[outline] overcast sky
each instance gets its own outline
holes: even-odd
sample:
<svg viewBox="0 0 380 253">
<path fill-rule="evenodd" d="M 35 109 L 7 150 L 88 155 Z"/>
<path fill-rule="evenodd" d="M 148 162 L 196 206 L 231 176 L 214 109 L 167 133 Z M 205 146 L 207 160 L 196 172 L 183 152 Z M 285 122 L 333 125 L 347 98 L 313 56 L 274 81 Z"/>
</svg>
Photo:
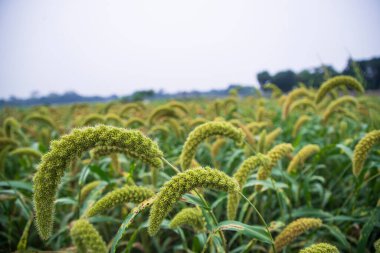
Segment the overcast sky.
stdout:
<svg viewBox="0 0 380 253">
<path fill-rule="evenodd" d="M 146 89 L 172 91 L 206 90 L 212 88 L 223 88 L 232 83 L 257 84 L 256 73 L 268 69 L 271 73 L 286 69 L 299 70 L 320 65 L 321 60 L 326 64 L 331 64 L 339 70 L 343 68 L 350 53 L 356 60 L 380 55 L 380 0 L 374 0 L 256 0 L 166 0 L 136 1 L 118 0 L 55 0 L 0 0 L 0 98 L 7 98 L 12 95 L 26 97 L 36 90 L 42 95 L 55 92 L 75 91 L 84 95 L 125 95 L 137 90 Z"/>
</svg>

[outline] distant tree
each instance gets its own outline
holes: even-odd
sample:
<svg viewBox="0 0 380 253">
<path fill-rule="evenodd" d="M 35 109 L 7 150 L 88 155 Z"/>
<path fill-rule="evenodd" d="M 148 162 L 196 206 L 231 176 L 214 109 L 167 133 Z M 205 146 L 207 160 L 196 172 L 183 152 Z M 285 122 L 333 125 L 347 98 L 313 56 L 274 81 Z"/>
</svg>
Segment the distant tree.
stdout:
<svg viewBox="0 0 380 253">
<path fill-rule="evenodd" d="M 363 83 L 366 87 L 366 89 L 380 89 L 380 58 L 374 58 L 369 60 L 355 61 L 353 59 L 349 59 L 347 65 L 343 71 L 342 74 L 349 75 L 353 76 Z"/>
<path fill-rule="evenodd" d="M 272 78 L 271 82 L 272 82 L 277 85 L 280 89 L 286 92 L 291 90 L 293 86 L 297 85 L 297 83 L 298 83 L 296 74 L 292 71 L 290 70 L 286 70 L 288 71 L 282 71 L 275 74 Z"/>
<path fill-rule="evenodd" d="M 155 94 L 156 93 L 152 90 L 143 90 L 141 91 L 137 91 L 133 93 L 130 97 L 130 100 L 133 101 L 142 101 L 142 100 L 150 98 L 154 96 Z"/>
<path fill-rule="evenodd" d="M 262 71 L 257 74 L 257 79 L 261 87 L 267 82 L 270 82 L 272 77 L 271 76 L 268 71 Z"/>
</svg>

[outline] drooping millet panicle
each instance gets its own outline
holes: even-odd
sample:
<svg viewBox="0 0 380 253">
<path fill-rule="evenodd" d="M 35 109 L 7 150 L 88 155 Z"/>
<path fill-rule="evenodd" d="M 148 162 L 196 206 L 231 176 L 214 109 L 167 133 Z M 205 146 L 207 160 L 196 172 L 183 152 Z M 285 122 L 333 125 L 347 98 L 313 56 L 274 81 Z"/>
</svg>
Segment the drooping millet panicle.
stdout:
<svg viewBox="0 0 380 253">
<path fill-rule="evenodd" d="M 291 105 L 289 109 L 289 113 L 290 113 L 298 109 L 306 110 L 308 108 L 312 109 L 313 112 L 316 112 L 317 110 L 317 108 L 314 102 L 314 101 L 309 98 L 304 98 L 297 100 L 293 103 Z"/>
<path fill-rule="evenodd" d="M 326 243 L 318 243 L 310 246 L 299 251 L 301 252 L 298 253 L 339 253 L 339 250 L 333 245 Z"/>
<path fill-rule="evenodd" d="M 119 115 L 120 117 L 124 117 L 125 114 L 129 113 L 130 110 L 140 111 L 144 110 L 143 109 L 140 104 L 134 103 L 128 103 L 130 104 L 126 104 L 120 111 Z"/>
<path fill-rule="evenodd" d="M 325 110 L 322 117 L 324 122 L 326 123 L 331 115 L 339 108 L 343 105 L 346 104 L 350 104 L 356 106 L 354 107 L 358 107 L 358 102 L 356 98 L 351 96 L 343 96 L 331 102 Z"/>
<path fill-rule="evenodd" d="M 173 208 L 175 203 L 180 199 L 182 195 L 198 187 L 215 189 L 230 192 L 237 192 L 240 190 L 237 181 L 223 172 L 218 170 L 206 167 L 204 168 L 194 168 L 178 174 L 173 177 L 168 181 L 164 185 L 160 190 L 150 212 L 148 231 L 150 235 L 155 235 L 158 231 L 162 221 Z"/>
<path fill-rule="evenodd" d="M 179 122 L 176 120 L 172 118 L 167 118 L 169 119 L 165 119 L 165 123 L 168 123 L 169 127 L 170 125 L 169 129 L 173 130 L 175 134 L 176 137 L 180 139 L 183 138 L 183 129 Z"/>
<path fill-rule="evenodd" d="M 99 200 L 91 207 L 88 210 L 85 214 L 86 217 L 91 217 L 105 211 L 113 208 L 118 205 L 125 203 L 140 203 L 145 200 L 153 196 L 154 192 L 148 188 L 137 186 L 123 186 L 125 187 L 110 192 L 103 197 Z"/>
<path fill-rule="evenodd" d="M 276 98 L 281 96 L 282 94 L 282 90 L 276 85 L 272 83 L 267 83 L 264 85 L 264 89 L 268 89 L 272 90 L 272 98 Z"/>
<path fill-rule="evenodd" d="M 293 148 L 291 144 L 287 143 L 281 143 L 272 148 L 267 154 L 270 160 L 270 162 L 269 166 L 261 166 L 258 171 L 257 178 L 259 180 L 266 180 L 271 174 L 272 169 L 282 157 L 283 157 L 290 154 L 293 150 Z M 260 191 L 262 189 L 262 185 L 256 185 L 255 188 L 256 191 Z"/>
<path fill-rule="evenodd" d="M 10 155 L 14 156 L 18 155 L 23 156 L 21 155 L 30 156 L 39 159 L 41 158 L 42 154 L 41 152 L 32 148 L 27 147 L 23 147 L 21 148 L 17 148 L 10 152 Z"/>
<path fill-rule="evenodd" d="M 13 117 L 8 117 L 4 120 L 3 125 L 3 129 L 5 136 L 5 137 L 12 138 L 13 138 L 13 135 L 12 135 L 14 131 L 18 131 L 20 128 L 21 127 L 19 122 Z"/>
<path fill-rule="evenodd" d="M 305 146 L 293 157 L 287 169 L 288 173 L 293 173 L 297 172 L 297 170 L 298 166 L 303 164 L 309 157 L 319 152 L 320 150 L 319 146 L 314 144 L 309 144 Z"/>
<path fill-rule="evenodd" d="M 7 146 L 18 146 L 19 144 L 18 142 L 10 138 L 6 137 L 1 137 L 0 140 L 0 150 Z"/>
<path fill-rule="evenodd" d="M 246 126 L 250 131 L 255 132 L 256 130 L 260 130 L 262 128 L 268 127 L 272 126 L 272 122 L 268 121 L 263 121 L 261 122 L 252 122 L 246 125 Z"/>
<path fill-rule="evenodd" d="M 355 147 L 353 157 L 353 172 L 355 176 L 359 176 L 360 173 L 364 165 L 367 158 L 369 152 L 372 147 L 377 144 L 380 143 L 380 130 L 373 130 L 365 135 L 358 143 Z"/>
<path fill-rule="evenodd" d="M 332 78 L 328 80 L 323 83 L 322 84 L 318 90 L 315 100 L 317 104 L 321 102 L 327 93 L 334 89 L 335 88 L 343 85 L 347 87 L 351 88 L 361 93 L 364 93 L 364 89 L 361 83 L 360 83 L 354 78 L 350 76 L 340 75 L 342 76 L 337 76 Z"/>
<path fill-rule="evenodd" d="M 79 219 L 73 223 L 73 225 L 70 231 L 70 235 L 74 244 L 77 248 L 77 252 L 80 253 L 94 252 L 99 253 L 106 253 L 108 252 L 106 244 L 98 232 L 93 225 L 89 223 L 87 219 Z"/>
<path fill-rule="evenodd" d="M 311 119 L 310 117 L 306 115 L 301 115 L 303 116 L 299 117 L 294 126 L 292 132 L 292 136 L 294 139 L 297 135 L 301 127 L 307 122 Z"/>
<path fill-rule="evenodd" d="M 304 88 L 297 88 L 293 90 L 287 95 L 287 96 L 283 106 L 282 114 L 282 118 L 284 119 L 288 116 L 290 107 L 291 106 L 293 102 L 295 102 L 298 97 L 304 97 L 313 98 L 313 94 L 308 90 Z"/>
<path fill-rule="evenodd" d="M 51 234 L 53 225 L 54 209 L 54 204 L 59 184 L 66 168 L 72 160 L 84 152 L 98 146 L 115 146 L 123 148 L 126 155 L 143 161 L 153 166 L 159 165 L 162 166 L 162 162 L 160 159 L 163 155 L 157 144 L 136 130 L 128 130 L 110 126 L 99 125 L 95 127 L 87 127 L 73 130 L 69 134 L 62 136 L 59 140 L 51 142 L 50 151 L 43 156 L 33 180 L 34 182 L 34 206 L 36 217 L 36 221 L 38 232 L 42 239 L 48 239 Z"/>
<path fill-rule="evenodd" d="M 30 228 L 33 221 L 33 217 L 30 217 L 28 221 L 24 228 L 22 235 L 19 241 L 17 246 L 17 250 L 20 252 L 24 252 L 26 250 L 27 246 L 28 239 L 29 235 Z"/>
<path fill-rule="evenodd" d="M 215 122 L 211 122 L 205 123 L 195 128 L 188 136 L 181 153 L 180 158 L 181 166 L 183 170 L 187 170 L 189 167 L 196 153 L 197 148 L 200 143 L 207 138 L 213 136 L 221 136 L 228 137 L 234 140 L 240 146 L 243 142 L 244 138 L 244 134 L 242 130 L 235 127 L 231 124 L 226 122 Z"/>
<path fill-rule="evenodd" d="M 152 111 L 148 118 L 148 122 L 150 126 L 154 125 L 155 121 L 161 118 L 166 117 L 179 118 L 179 117 L 175 110 L 169 106 L 168 105 L 164 105 L 158 107 Z"/>
<path fill-rule="evenodd" d="M 191 129 L 192 129 L 198 126 L 199 125 L 206 123 L 208 121 L 204 118 L 195 118 L 195 119 L 190 121 L 190 125 L 189 123 Z"/>
<path fill-rule="evenodd" d="M 260 106 L 257 110 L 256 117 L 256 121 L 259 122 L 264 120 L 264 117 L 266 112 L 264 107 Z"/>
<path fill-rule="evenodd" d="M 100 185 L 101 181 L 97 180 L 87 184 L 81 189 L 80 196 L 82 200 L 86 198 L 90 192 L 98 186 Z"/>
<path fill-rule="evenodd" d="M 198 208 L 195 207 L 191 208 L 185 208 L 183 209 L 174 216 L 169 225 L 170 228 L 173 229 L 178 228 L 176 227 L 188 226 L 192 227 L 195 231 L 204 231 L 206 227 L 206 225 L 204 217 L 201 210 Z"/>
<path fill-rule="evenodd" d="M 135 125 L 145 126 L 145 121 L 140 118 L 136 117 L 132 117 L 126 121 L 124 125 L 125 125 L 126 128 L 130 128 Z"/>
<path fill-rule="evenodd" d="M 265 142 L 265 149 L 269 148 L 273 143 L 278 136 L 282 133 L 282 129 L 278 127 L 279 128 L 277 128 L 266 135 Z"/>
<path fill-rule="evenodd" d="M 101 156 L 106 156 L 118 153 L 126 154 L 127 156 L 130 155 L 133 157 L 135 157 L 132 155 L 139 156 L 138 159 L 156 168 L 162 167 L 162 161 L 157 157 L 150 157 L 149 154 L 142 154 L 144 153 L 138 154 L 134 152 L 134 151 L 127 148 L 116 146 L 97 146 L 91 150 L 91 154 L 95 157 L 93 158 L 98 158 Z"/>
<path fill-rule="evenodd" d="M 245 160 L 234 174 L 233 177 L 238 183 L 242 189 L 247 180 L 249 176 L 254 170 L 260 166 L 264 167 L 268 167 L 270 164 L 270 159 L 266 156 L 259 153 L 256 156 L 252 156 Z M 228 194 L 227 209 L 227 216 L 229 220 L 234 220 L 236 216 L 237 210 L 240 200 L 241 196 L 236 192 L 232 192 Z"/>
<path fill-rule="evenodd" d="M 92 125 L 101 124 L 105 123 L 105 117 L 99 114 L 90 114 L 90 115 L 86 117 L 80 125 L 83 126 L 87 126 Z"/>
<path fill-rule="evenodd" d="M 266 140 L 267 132 L 264 128 L 264 130 L 262 130 L 260 134 L 258 143 L 257 144 L 257 151 L 263 153 L 265 152 L 266 146 Z"/>
<path fill-rule="evenodd" d="M 158 134 L 156 133 L 160 133 L 164 136 L 167 137 L 170 133 L 169 129 L 165 126 L 161 125 L 158 125 L 151 127 L 148 133 L 149 136 L 155 136 Z"/>
<path fill-rule="evenodd" d="M 118 115 L 114 113 L 110 113 L 104 116 L 106 124 L 108 125 L 112 125 L 116 126 L 123 127 L 125 124 L 124 120 Z"/>
<path fill-rule="evenodd" d="M 169 106 L 175 109 L 179 109 L 181 111 L 186 115 L 190 113 L 189 112 L 187 106 L 183 103 L 176 101 L 171 101 L 169 104 Z"/>
<path fill-rule="evenodd" d="M 334 110 L 334 113 L 337 113 L 340 119 L 341 118 L 348 118 L 356 122 L 360 122 L 360 120 L 356 113 L 353 112 L 353 111 L 346 108 L 341 107 Z"/>
<path fill-rule="evenodd" d="M 376 253 L 380 253 L 380 238 L 376 240 L 374 244 L 374 246 Z"/>
<path fill-rule="evenodd" d="M 38 122 L 44 124 L 57 131 L 59 129 L 55 122 L 49 117 L 44 115 L 38 114 L 31 114 L 25 118 L 25 122 L 33 121 Z"/>
<path fill-rule="evenodd" d="M 287 225 L 283 231 L 276 237 L 274 242 L 275 246 L 277 252 L 281 252 L 282 249 L 293 241 L 301 235 L 309 230 L 318 228 L 322 226 L 322 222 L 320 219 L 316 218 L 300 218 L 296 220 Z"/>
<path fill-rule="evenodd" d="M 211 153 L 214 159 L 217 157 L 219 151 L 222 147 L 222 146 L 226 144 L 226 139 L 219 137 L 212 145 L 211 149 Z"/>
</svg>

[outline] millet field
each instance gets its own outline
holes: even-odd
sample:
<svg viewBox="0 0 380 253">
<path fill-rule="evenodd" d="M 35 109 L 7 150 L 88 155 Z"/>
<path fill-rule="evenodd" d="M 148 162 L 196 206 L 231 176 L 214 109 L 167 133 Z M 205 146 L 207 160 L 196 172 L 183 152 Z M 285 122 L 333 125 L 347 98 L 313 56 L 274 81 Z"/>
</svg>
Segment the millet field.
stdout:
<svg viewBox="0 0 380 253">
<path fill-rule="evenodd" d="M 284 93 L 274 84 L 265 84 L 265 94 L 258 90 L 250 96 L 241 97 L 238 90 L 231 90 L 228 97 L 214 99 L 203 98 L 183 100 L 97 103 L 26 107 L 1 107 L 0 122 L 0 252 L 144 252 L 148 253 L 187 252 L 298 252 L 303 253 L 380 252 L 380 97 L 366 94 L 362 84 L 351 76 L 337 76 L 326 80 L 317 90 L 301 84 L 288 93 Z"/>
</svg>

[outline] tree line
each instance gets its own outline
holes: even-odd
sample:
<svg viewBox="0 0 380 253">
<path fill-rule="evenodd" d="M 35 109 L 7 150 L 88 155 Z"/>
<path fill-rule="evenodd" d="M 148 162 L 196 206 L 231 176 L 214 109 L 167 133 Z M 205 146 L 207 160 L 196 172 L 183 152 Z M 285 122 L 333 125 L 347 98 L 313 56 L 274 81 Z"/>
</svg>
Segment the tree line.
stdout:
<svg viewBox="0 0 380 253">
<path fill-rule="evenodd" d="M 380 89 L 380 57 L 367 60 L 353 60 L 352 58 L 348 59 L 346 67 L 340 72 L 328 65 L 324 65 L 311 69 L 305 69 L 297 73 L 291 70 L 281 71 L 272 75 L 267 71 L 263 71 L 257 74 L 257 79 L 261 87 L 266 83 L 269 82 L 276 84 L 280 89 L 286 92 L 290 90 L 295 86 L 297 86 L 300 82 L 305 84 L 306 86 L 318 88 L 321 83 L 331 77 L 338 75 L 348 75 L 356 77 L 361 82 L 367 90 L 371 90 Z"/>
</svg>

